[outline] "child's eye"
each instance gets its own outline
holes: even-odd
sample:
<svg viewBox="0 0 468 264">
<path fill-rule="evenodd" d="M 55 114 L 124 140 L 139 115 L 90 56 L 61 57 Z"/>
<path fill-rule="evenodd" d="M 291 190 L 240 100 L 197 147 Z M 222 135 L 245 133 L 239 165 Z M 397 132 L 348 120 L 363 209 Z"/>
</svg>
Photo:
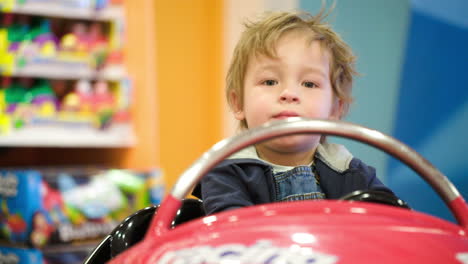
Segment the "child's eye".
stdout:
<svg viewBox="0 0 468 264">
<path fill-rule="evenodd" d="M 278 84 L 279 83 L 275 80 L 266 80 L 261 83 L 264 85 L 269 86 L 273 86 Z"/>
<path fill-rule="evenodd" d="M 303 85 L 308 88 L 315 88 L 319 86 L 314 83 L 309 81 L 305 81 L 304 83 L 303 81 Z"/>
</svg>

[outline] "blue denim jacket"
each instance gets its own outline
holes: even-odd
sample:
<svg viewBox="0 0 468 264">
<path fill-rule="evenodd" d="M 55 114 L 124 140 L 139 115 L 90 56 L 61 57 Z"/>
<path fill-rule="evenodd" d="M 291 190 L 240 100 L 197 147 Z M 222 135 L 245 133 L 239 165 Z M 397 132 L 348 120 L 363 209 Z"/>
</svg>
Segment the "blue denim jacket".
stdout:
<svg viewBox="0 0 468 264">
<path fill-rule="evenodd" d="M 273 173 L 273 176 L 275 184 L 275 201 L 293 201 L 317 199 L 324 199 L 325 197 L 318 182 L 316 175 L 313 170 L 313 166 L 299 166 L 292 169 L 283 172 Z"/>
<path fill-rule="evenodd" d="M 353 157 L 342 145 L 326 143 L 317 147 L 314 164 L 315 171 L 309 166 L 301 166 L 289 169 L 259 160 L 254 147 L 247 148 L 235 154 L 221 163 L 208 173 L 201 181 L 201 190 L 204 207 L 207 214 L 248 206 L 272 202 L 322 198 L 331 199 L 337 199 L 356 190 L 365 190 L 369 189 L 385 191 L 392 193 L 390 189 L 384 186 L 376 176 L 374 168 L 368 166 L 358 159 Z M 316 184 L 315 172 L 320 178 L 320 183 Z"/>
</svg>

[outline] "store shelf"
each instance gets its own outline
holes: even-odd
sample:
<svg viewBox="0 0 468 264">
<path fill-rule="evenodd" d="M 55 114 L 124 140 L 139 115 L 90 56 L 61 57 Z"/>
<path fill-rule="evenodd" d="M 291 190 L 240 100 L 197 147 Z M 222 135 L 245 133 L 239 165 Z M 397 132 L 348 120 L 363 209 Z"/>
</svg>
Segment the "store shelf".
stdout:
<svg viewBox="0 0 468 264">
<path fill-rule="evenodd" d="M 59 245 L 49 245 L 41 249 L 42 252 L 46 254 L 53 254 L 67 252 L 90 252 L 99 245 L 99 244 L 104 238 L 94 241 L 88 241 L 80 243 L 76 243 L 72 245 L 66 243 Z M 7 247 L 12 248 L 27 249 L 31 247 L 25 243 L 14 243 L 2 240 L 0 240 L 0 247 Z"/>
<path fill-rule="evenodd" d="M 0 146 L 23 147 L 129 147 L 135 145 L 136 139 L 132 127 L 128 124 L 115 124 L 104 130 L 95 129 L 87 126 L 77 127 L 70 127 L 47 125 L 30 126 L 13 131 L 6 135 L 0 135 Z"/>
<path fill-rule="evenodd" d="M 71 80 L 86 79 L 90 80 L 93 79 L 98 79 L 112 81 L 118 81 L 126 78 L 127 74 L 123 66 L 117 66 L 107 67 L 99 71 L 97 71 L 89 67 L 82 64 L 64 63 L 48 63 L 46 64 L 30 64 L 14 71 L 10 74 L 0 72 L 1 76 L 24 77 L 46 78 L 51 79 L 67 79 Z"/>
<path fill-rule="evenodd" d="M 100 241 L 95 241 L 93 242 L 87 242 L 79 244 L 73 244 L 73 246 L 67 244 L 59 245 L 48 246 L 43 248 L 42 251 L 45 254 L 54 254 L 68 252 L 66 253 L 79 252 L 87 252 L 88 254 L 99 245 Z"/>
<path fill-rule="evenodd" d="M 111 20 L 122 19 L 124 15 L 124 9 L 120 6 L 110 6 L 105 8 L 101 10 L 95 10 L 91 8 L 76 7 L 72 6 L 61 5 L 57 3 L 44 1 L 31 1 L 23 4 L 19 4 L 8 10 L 9 11 L 2 10 L 2 12 L 9 12 L 21 14 L 44 16 L 73 19 L 100 20 L 106 21 L 107 20 Z"/>
</svg>

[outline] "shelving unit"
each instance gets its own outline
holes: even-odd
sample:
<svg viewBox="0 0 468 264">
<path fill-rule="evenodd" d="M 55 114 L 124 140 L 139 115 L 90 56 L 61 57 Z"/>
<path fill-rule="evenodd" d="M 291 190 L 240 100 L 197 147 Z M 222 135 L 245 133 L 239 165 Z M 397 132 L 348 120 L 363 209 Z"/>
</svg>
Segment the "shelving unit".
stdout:
<svg viewBox="0 0 468 264">
<path fill-rule="evenodd" d="M 98 147 L 104 148 L 111 147 L 129 147 L 134 145 L 136 140 L 130 124 L 118 124 L 104 131 L 86 127 L 77 127 L 73 128 L 73 133 L 70 132 L 70 129 L 62 126 L 52 126 L 48 125 L 28 127 L 11 133 L 5 136 L 0 136 L 0 146 L 19 147 L 50 147 L 69 148 Z"/>
<path fill-rule="evenodd" d="M 124 9 L 120 6 L 114 6 L 108 7 L 98 10 L 80 6 L 71 6 L 61 5 L 56 2 L 49 2 L 40 1 L 36 2 L 26 2 L 22 4 L 14 4 L 10 6 L 5 6 L 2 11 L 6 11 L 19 14 L 32 15 L 36 15 L 52 17 L 57 17 L 73 19 L 79 19 L 100 20 L 104 21 L 115 20 L 121 20 L 124 16 Z"/>
<path fill-rule="evenodd" d="M 13 166 L 20 171 L 46 167 L 59 168 L 97 166 L 105 168 L 124 168 L 150 171 L 156 167 L 153 157 L 145 154 L 150 147 L 153 153 L 156 146 L 148 144 L 147 135 L 143 134 L 143 152 L 141 146 L 142 142 L 137 135 L 136 130 L 141 131 L 140 111 L 133 110 L 134 94 L 140 96 L 147 88 L 138 71 L 133 76 L 127 72 L 127 56 L 136 57 L 127 53 L 129 49 L 126 45 L 126 10 L 122 5 L 94 8 L 89 6 L 81 7 L 68 4 L 81 2 L 77 0 L 62 1 L 67 5 L 60 5 L 58 0 L 47 1 L 22 0 L 23 4 L 16 4 L 14 0 L 0 0 L 1 18 L 12 15 L 16 22 L 25 23 L 46 20 L 51 25 L 52 38 L 57 37 L 58 41 L 50 43 L 56 45 L 56 49 L 42 56 L 31 57 L 27 52 L 19 59 L 5 52 L 4 39 L 0 39 L 0 73 L 2 81 L 0 91 L 0 180 L 5 176 L 4 172 Z M 83 23 L 89 30 L 95 24 L 101 24 L 108 42 L 106 48 L 106 63 L 76 59 L 68 53 L 61 57 L 60 49 L 65 42 L 64 38 L 73 23 Z M 16 122 L 17 113 L 8 112 L 13 98 L 6 104 L 5 91 L 19 84 L 26 93 L 32 93 L 34 86 L 43 81 L 49 82 L 51 90 L 56 94 L 57 106 L 56 114 L 48 117 L 40 116 L 31 118 L 28 111 L 24 119 Z M 44 257 L 50 255 L 76 253 L 81 259 L 99 242 L 99 238 L 81 243 L 70 243 L 46 245 L 38 251 L 26 244 L 1 242 L 0 246 L 17 248 L 22 255 L 21 250 L 29 251 L 26 255 L 38 252 Z M 80 82 L 85 82 L 91 89 L 89 95 L 96 96 L 94 101 L 85 108 L 75 109 L 74 100 L 86 98 L 79 93 L 78 86 Z M 108 97 L 98 97 L 99 83 L 106 83 L 115 108 L 99 108 L 99 102 L 109 103 Z M 8 131 L 2 128 L 6 119 L 10 124 Z M 140 63 L 145 61 L 140 59 L 139 72 L 148 67 Z M 133 88 L 134 83 L 138 84 L 142 90 L 135 92 Z M 72 104 L 65 105 L 65 100 L 69 94 Z M 146 106 L 149 101 L 141 101 L 139 106 Z M 0 26 L 0 38 L 4 37 L 4 32 Z M 139 118 L 135 122 L 133 116 L 134 111 Z M 3 79 L 8 79 L 8 86 L 4 85 Z M 8 198 L 0 195 L 0 202 Z M 62 90 L 55 89 L 58 82 Z M 15 199 L 22 201 L 24 197 L 19 196 Z M 131 2 L 130 6 L 142 5 Z M 136 67 L 131 64 L 130 68 L 135 71 Z M 82 1 L 90 4 L 96 1 Z M 154 134 L 154 129 L 146 129 Z M 0 259 L 4 256 L 0 249 Z M 57 30 L 56 25 L 64 27 Z M 89 119 L 94 114 L 97 118 Z M 98 2 L 115 2 L 111 0 Z M 19 50 L 24 47 L 21 42 Z M 1 20 L 3 28 L 5 20 Z M 34 112 L 38 109 L 30 107 Z M 112 117 L 107 119 L 111 111 Z M 146 159 L 138 159 L 142 155 Z M 26 260 L 20 258 L 20 263 Z M 32 25 L 28 30 L 33 31 Z M 139 160 L 134 162 L 128 159 Z M 144 162 L 143 167 L 139 163 Z"/>
<path fill-rule="evenodd" d="M 51 79 L 70 80 L 81 80 L 79 79 L 95 80 L 118 81 L 126 78 L 125 70 L 121 67 L 115 67 L 111 69 L 104 69 L 100 71 L 96 71 L 90 68 L 77 68 L 79 67 L 64 68 L 63 65 L 49 65 L 45 66 L 37 65 L 30 65 L 13 72 L 8 76 L 15 77 L 30 77 Z"/>
<path fill-rule="evenodd" d="M 67 50 L 63 51 L 66 56 L 60 55 L 60 48 L 70 48 L 64 45 L 71 41 L 77 41 L 75 33 L 67 34 L 62 36 L 59 44 L 54 38 L 53 32 L 44 32 L 47 43 L 34 46 L 34 40 L 26 40 L 16 45 L 18 51 L 10 51 L 12 46 L 0 49 L 0 75 L 17 79 L 30 78 L 53 80 L 71 80 L 76 82 L 85 80 L 90 83 L 100 81 L 112 83 L 114 96 L 116 103 L 125 102 L 126 106 L 119 105 L 117 111 L 129 111 L 129 103 L 131 99 L 131 90 L 127 72 L 122 62 L 106 64 L 102 67 L 96 68 L 86 56 L 91 56 L 78 50 L 74 53 L 81 54 L 81 58 L 74 56 L 70 57 L 71 52 Z M 27 126 L 17 129 L 14 124 L 5 128 L 7 122 L 15 122 L 11 119 L 17 118 L 17 114 L 13 112 L 10 117 L 3 115 L 3 129 L 0 126 L 0 146 L 16 147 L 129 147 L 134 145 L 136 138 L 131 122 L 112 124 L 104 129 L 96 128 L 91 125 L 77 129 L 75 128 L 81 124 L 73 124 L 73 119 L 66 122 L 49 122 L 52 124 L 39 126 L 25 122 Z M 17 16 L 43 17 L 51 19 L 57 18 L 70 21 L 77 20 L 83 28 L 84 23 L 98 23 L 107 24 L 108 37 L 105 46 L 108 50 L 107 57 L 111 56 L 117 47 L 117 52 L 122 53 L 124 34 L 123 30 L 124 18 L 124 7 L 110 5 L 103 7 L 95 7 L 91 6 L 92 1 L 26 1 L 22 3 L 15 3 L 11 1 L 5 1 L 1 6 L 3 15 L 11 14 Z M 38 54 L 31 57 L 29 49 L 35 50 L 48 48 L 51 54 Z M 79 120 L 81 110 L 74 110 Z M 78 95 L 74 97 L 82 98 L 79 91 L 73 91 Z M 82 48 L 80 43 L 73 43 L 78 48 Z M 56 111 L 62 111 L 60 105 Z M 50 51 L 50 47 L 57 46 Z M 9 89 L 4 89 L 6 94 Z M 3 96 L 5 101 L 8 96 Z M 32 33 L 36 29 L 30 29 Z M 0 112 L 0 122 L 2 117 Z"/>
</svg>

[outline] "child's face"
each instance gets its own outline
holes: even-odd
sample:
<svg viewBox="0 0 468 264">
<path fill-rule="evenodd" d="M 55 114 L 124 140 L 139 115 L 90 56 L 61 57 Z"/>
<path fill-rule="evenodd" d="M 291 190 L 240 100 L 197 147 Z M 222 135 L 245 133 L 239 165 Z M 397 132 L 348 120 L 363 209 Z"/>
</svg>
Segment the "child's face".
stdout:
<svg viewBox="0 0 468 264">
<path fill-rule="evenodd" d="M 290 32 L 281 37 L 276 46 L 277 58 L 273 59 L 265 56 L 251 56 L 246 72 L 244 83 L 244 95 L 243 108 L 235 109 L 235 117 L 239 120 L 245 119 L 249 128 L 258 127 L 266 122 L 296 116 L 308 118 L 333 119 L 339 119 L 339 103 L 335 103 L 330 78 L 330 58 L 328 52 L 322 49 L 318 41 L 308 42 L 304 32 Z M 320 140 L 320 136 L 300 136 L 286 137 L 275 140 L 273 144 L 283 148 L 290 148 L 293 152 L 299 148 L 314 149 Z"/>
</svg>

